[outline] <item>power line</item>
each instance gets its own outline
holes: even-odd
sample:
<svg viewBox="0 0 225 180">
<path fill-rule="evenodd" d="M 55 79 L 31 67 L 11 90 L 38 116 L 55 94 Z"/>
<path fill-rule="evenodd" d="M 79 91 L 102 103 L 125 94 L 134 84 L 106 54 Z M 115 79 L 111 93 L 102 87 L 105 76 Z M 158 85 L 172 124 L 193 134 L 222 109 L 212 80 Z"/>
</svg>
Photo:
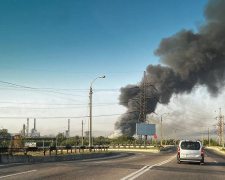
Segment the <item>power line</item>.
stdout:
<svg viewBox="0 0 225 180">
<path fill-rule="evenodd" d="M 6 84 L 17 87 L 22 88 L 33 90 L 38 91 L 48 92 L 53 93 L 64 95 L 75 96 L 79 96 L 81 95 L 77 95 L 65 93 L 58 92 L 49 90 L 46 90 L 42 88 L 36 88 L 28 86 L 21 85 L 8 82 L 2 81 L 0 79 L 0 83 Z"/>
<path fill-rule="evenodd" d="M 83 106 L 69 107 L 0 107 L 0 109 L 47 109 L 45 110 L 50 109 L 71 109 L 84 108 L 89 107 L 88 104 L 87 106 Z M 100 107 L 111 106 L 114 104 L 111 104 L 107 105 L 95 105 L 92 107 Z"/>
<path fill-rule="evenodd" d="M 43 87 L 45 88 L 39 88 L 37 89 L 46 90 L 50 90 L 65 91 L 72 91 L 89 92 L 89 89 L 71 89 L 73 88 L 69 89 L 53 88 Z M 10 86 L 8 84 L 8 86 L 1 88 L 0 89 L 1 90 L 18 90 L 19 88 L 20 87 Z M 112 89 L 93 89 L 93 91 L 99 91 L 97 92 L 104 91 L 118 91 L 122 88 L 116 88 Z"/>
<path fill-rule="evenodd" d="M 69 116 L 65 117 L 29 117 L 29 118 L 44 119 L 67 119 L 69 118 L 74 119 L 88 117 L 90 116 L 74 116 L 76 117 L 72 116 L 67 117 Z M 115 116 L 124 115 L 122 114 L 111 114 L 107 115 L 101 115 L 91 116 L 94 117 L 104 117 Z M 25 119 L 28 117 L 0 117 L 0 119 Z"/>
<path fill-rule="evenodd" d="M 190 130 L 184 127 L 185 125 L 187 124 L 182 124 L 183 126 L 180 126 L 174 123 L 170 122 L 168 123 L 172 124 L 178 127 L 182 130 L 185 130 L 191 132 L 201 133 L 202 132 L 193 131 L 193 128 L 192 129 Z M 177 128 L 172 127 L 167 124 L 167 126 L 168 126 L 173 129 L 179 129 Z M 167 117 L 163 119 L 171 120 Z M 159 122 L 153 119 L 152 120 L 154 121 L 158 123 L 159 123 Z M 201 127 L 210 127 L 208 126 L 202 126 L 201 124 Z M 166 122 L 165 120 L 165 124 L 164 125 L 167 123 L 169 122 Z M 174 121 L 176 120 L 172 119 Z M 212 126 L 214 125 L 209 125 Z M 192 124 L 192 128 L 193 126 Z"/>
<path fill-rule="evenodd" d="M 85 108 L 89 106 L 81 106 L 79 107 L 0 107 L 0 109 L 46 109 L 44 110 L 53 109 L 70 109 Z"/>
<path fill-rule="evenodd" d="M 45 69 L 47 70 L 43 69 L 39 69 L 27 68 L 18 68 L 6 66 L 0 66 L 0 68 L 4 68 L 13 70 L 22 71 L 30 71 L 35 72 L 33 71 L 39 72 L 54 73 L 60 73 L 75 74 L 85 74 L 100 73 L 98 72 L 82 71 L 60 71 Z M 103 73 L 104 74 L 116 74 L 121 73 L 119 74 L 134 73 L 143 73 L 143 71 L 131 70 L 129 71 L 115 71 L 113 72 L 111 71 Z"/>
<path fill-rule="evenodd" d="M 28 103 L 22 102 L 23 103 L 19 102 L 13 102 L 3 101 L 1 102 L 0 103 L 3 104 L 15 104 L 30 105 L 45 105 L 56 106 L 54 105 L 59 106 L 65 105 L 68 106 L 66 105 L 70 106 L 71 105 L 71 106 L 76 105 L 86 105 L 89 103 L 78 104 L 65 104 L 51 103 L 33 103 L 35 102 L 31 103 Z"/>
<path fill-rule="evenodd" d="M 209 116 L 201 114 L 191 110 L 186 107 L 185 107 L 180 104 L 176 104 L 174 101 L 173 103 L 181 107 L 186 110 L 187 110 L 192 113 L 202 116 L 206 117 L 210 117 Z M 212 116 L 212 118 L 213 118 L 213 117 Z"/>
<path fill-rule="evenodd" d="M 198 115 L 205 117 L 200 119 L 212 119 L 215 117 L 210 117 L 206 115 L 200 115 L 200 114 Z M 163 106 L 173 111 L 175 110 L 171 108 L 166 105 L 161 103 Z M 182 108 L 186 110 L 187 111 L 192 111 L 190 110 L 189 110 L 184 107 L 182 107 L 181 105 L 177 105 L 180 107 L 181 106 L 181 109 Z M 194 116 L 197 117 L 199 118 L 199 116 Z M 193 115 L 190 116 L 193 117 Z M 191 112 L 194 113 L 196 112 Z M 188 116 L 188 115 L 187 114 L 187 116 Z M 189 117 L 189 119 L 190 119 L 190 118 Z"/>
<path fill-rule="evenodd" d="M 203 123 L 197 121 L 193 123 L 198 124 L 202 125 L 200 126 L 202 127 L 206 127 L 213 126 L 213 124 L 207 124 L 206 126 L 206 124 L 203 126 Z M 163 119 L 170 120 L 177 122 L 181 122 L 179 121 L 177 121 L 177 120 L 166 117 Z M 182 125 L 192 126 L 192 127 L 195 125 L 191 124 L 183 123 Z"/>
</svg>

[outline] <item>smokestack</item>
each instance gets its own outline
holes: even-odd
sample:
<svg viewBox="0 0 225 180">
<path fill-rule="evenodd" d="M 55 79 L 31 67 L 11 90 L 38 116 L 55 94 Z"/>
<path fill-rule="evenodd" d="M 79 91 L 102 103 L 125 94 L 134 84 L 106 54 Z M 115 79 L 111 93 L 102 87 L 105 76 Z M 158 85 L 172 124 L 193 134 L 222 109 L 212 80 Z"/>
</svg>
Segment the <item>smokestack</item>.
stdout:
<svg viewBox="0 0 225 180">
<path fill-rule="evenodd" d="M 34 130 L 36 130 L 36 119 L 34 119 Z"/>
<path fill-rule="evenodd" d="M 70 138 L 70 119 L 68 119 L 68 135 Z"/>
<path fill-rule="evenodd" d="M 200 85 L 206 87 L 211 96 L 217 96 L 225 85 L 225 25 L 225 1 L 221 0 L 211 0 L 206 7 L 204 14 L 207 22 L 200 28 L 198 33 L 195 33 L 191 30 L 182 30 L 171 37 L 162 39 L 158 47 L 155 51 L 155 55 L 159 56 L 161 64 L 166 66 L 158 65 L 149 65 L 146 70 L 147 72 L 145 82 L 149 85 L 153 85 L 157 89 L 157 93 L 150 87 L 146 92 L 146 97 L 151 97 L 157 95 L 157 99 L 163 104 L 168 104 L 173 94 L 186 94 L 191 93 L 193 89 L 196 85 Z M 141 87 L 143 80 L 137 85 L 128 85 L 120 90 L 121 93 L 119 99 L 121 104 L 127 108 L 127 112 L 119 118 L 115 125 L 116 129 L 120 129 L 123 134 L 127 133 L 133 135 L 135 132 L 135 124 L 137 123 L 140 116 L 138 110 L 141 109 L 142 104 L 138 103 L 138 99 L 140 99 L 142 90 Z M 153 113 L 157 106 L 157 100 L 146 99 L 147 109 L 150 108 L 147 114 Z M 143 122 L 142 118 L 139 122 Z"/>
<path fill-rule="evenodd" d="M 27 130 L 27 135 L 26 135 L 28 138 L 29 134 L 29 118 L 27 118 L 27 127 L 26 132 Z"/>
<path fill-rule="evenodd" d="M 25 124 L 23 124 L 23 129 L 22 136 L 25 137 Z"/>
</svg>

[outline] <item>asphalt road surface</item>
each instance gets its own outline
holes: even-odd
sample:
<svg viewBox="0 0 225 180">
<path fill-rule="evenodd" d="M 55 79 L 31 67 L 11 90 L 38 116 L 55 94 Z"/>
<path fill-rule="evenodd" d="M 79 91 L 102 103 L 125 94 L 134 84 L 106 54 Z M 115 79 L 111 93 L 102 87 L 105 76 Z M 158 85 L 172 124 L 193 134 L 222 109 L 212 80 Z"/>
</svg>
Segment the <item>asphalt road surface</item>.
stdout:
<svg viewBox="0 0 225 180">
<path fill-rule="evenodd" d="M 38 179 L 44 180 L 45 179 L 64 180 L 68 179 L 91 180 L 91 179 L 96 180 L 129 180 L 133 179 L 144 180 L 163 180 L 161 179 L 170 180 L 174 180 L 178 179 L 181 180 L 185 179 L 198 180 L 210 180 L 225 179 L 225 156 L 217 153 L 211 150 L 205 150 L 205 165 L 200 165 L 197 163 L 190 163 L 184 162 L 180 164 L 177 164 L 176 157 L 176 147 L 173 147 L 159 153 L 135 152 L 113 152 L 112 156 L 101 158 L 61 162 L 43 163 L 35 163 L 25 164 L 21 163 L 11 164 L 0 164 L 0 179 L 21 179 L 25 180 Z"/>
</svg>

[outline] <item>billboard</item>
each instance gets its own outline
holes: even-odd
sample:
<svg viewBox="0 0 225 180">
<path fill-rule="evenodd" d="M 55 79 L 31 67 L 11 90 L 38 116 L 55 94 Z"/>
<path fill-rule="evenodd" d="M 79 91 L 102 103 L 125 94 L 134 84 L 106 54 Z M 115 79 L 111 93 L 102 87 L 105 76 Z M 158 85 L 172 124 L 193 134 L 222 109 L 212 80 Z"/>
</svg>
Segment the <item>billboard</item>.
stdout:
<svg viewBox="0 0 225 180">
<path fill-rule="evenodd" d="M 36 142 L 26 142 L 25 145 L 25 147 L 36 147 Z"/>
<path fill-rule="evenodd" d="M 137 135 L 155 135 L 156 133 L 156 131 L 155 124 L 136 124 L 136 129 Z"/>
</svg>

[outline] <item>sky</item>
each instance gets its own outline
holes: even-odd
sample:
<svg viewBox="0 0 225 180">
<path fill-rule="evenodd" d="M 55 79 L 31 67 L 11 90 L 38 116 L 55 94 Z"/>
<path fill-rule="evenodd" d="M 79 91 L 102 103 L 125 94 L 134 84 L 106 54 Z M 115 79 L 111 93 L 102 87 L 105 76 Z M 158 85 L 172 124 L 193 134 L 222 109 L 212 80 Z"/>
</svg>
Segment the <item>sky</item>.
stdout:
<svg viewBox="0 0 225 180">
<path fill-rule="evenodd" d="M 97 79 L 93 84 L 93 136 L 110 136 L 114 131 L 114 124 L 120 115 L 125 112 L 126 108 L 118 104 L 118 98 L 120 94 L 120 88 L 130 84 L 135 84 L 139 83 L 147 66 L 151 64 L 155 65 L 160 63 L 158 57 L 154 53 L 162 39 L 171 36 L 182 29 L 197 31 L 199 27 L 205 23 L 203 12 L 208 0 L 175 0 L 169 1 L 159 0 L 51 0 L 0 0 L 0 110 L 0 128 L 6 128 L 12 133 L 19 132 L 26 123 L 26 118 L 30 118 L 30 129 L 32 128 L 33 118 L 37 118 L 37 129 L 43 136 L 67 131 L 67 118 L 71 119 L 71 135 L 81 135 L 81 120 L 85 123 L 84 130 L 88 131 L 89 99 L 89 88 L 92 81 L 97 77 L 105 75 L 106 79 Z M 157 111 L 159 115 L 169 111 L 168 119 L 165 123 L 165 136 L 173 138 L 175 130 L 180 128 L 171 128 L 171 123 L 180 124 L 173 119 L 180 117 L 179 113 L 187 114 L 187 116 L 194 116 L 189 109 L 196 107 L 194 111 L 204 116 L 197 116 L 201 119 L 206 115 L 211 118 L 216 116 L 215 111 L 220 107 L 219 103 L 222 95 L 216 101 L 211 99 L 204 87 L 196 87 L 196 92 L 186 95 L 174 96 L 168 106 L 158 106 Z M 187 131 L 179 136 L 185 137 L 190 133 L 191 126 L 185 125 Z M 158 117 L 152 117 L 158 128 Z M 211 119 L 208 123 L 213 126 L 216 122 L 211 123 Z M 207 128 L 199 130 L 206 133 Z M 215 128 L 211 127 L 214 134 Z M 182 119 L 183 124 L 187 122 Z"/>
</svg>

